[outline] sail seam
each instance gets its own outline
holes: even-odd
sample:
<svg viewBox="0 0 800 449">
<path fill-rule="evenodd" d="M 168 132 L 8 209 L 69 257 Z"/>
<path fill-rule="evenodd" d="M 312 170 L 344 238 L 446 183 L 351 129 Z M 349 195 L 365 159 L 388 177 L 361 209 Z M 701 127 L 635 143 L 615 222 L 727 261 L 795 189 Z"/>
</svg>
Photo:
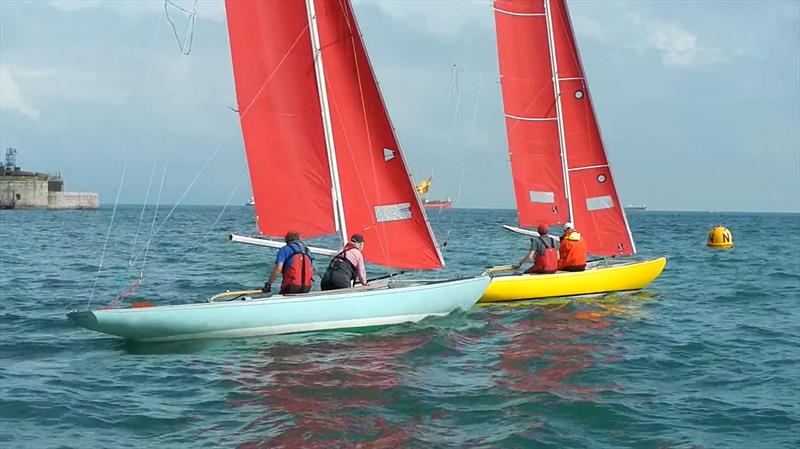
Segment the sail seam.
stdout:
<svg viewBox="0 0 800 449">
<path fill-rule="evenodd" d="M 571 172 L 575 171 L 591 169 L 596 168 L 607 168 L 609 167 L 608 163 L 603 165 L 597 165 L 580 167 L 570 168 L 567 170 Z"/>
<path fill-rule="evenodd" d="M 568 77 L 564 78 L 559 78 L 558 81 L 565 81 L 580 80 L 584 80 L 584 78 L 582 77 Z"/>
<path fill-rule="evenodd" d="M 527 17 L 543 17 L 546 15 L 543 13 L 518 13 L 504 10 L 496 8 L 492 8 L 497 12 L 514 16 Z"/>
</svg>

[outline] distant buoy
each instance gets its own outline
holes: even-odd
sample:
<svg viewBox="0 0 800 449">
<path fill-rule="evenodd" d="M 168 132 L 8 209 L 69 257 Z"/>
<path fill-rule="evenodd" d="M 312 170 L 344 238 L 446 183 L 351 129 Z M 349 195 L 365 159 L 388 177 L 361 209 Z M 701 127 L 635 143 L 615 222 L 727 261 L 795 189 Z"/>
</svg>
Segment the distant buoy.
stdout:
<svg viewBox="0 0 800 449">
<path fill-rule="evenodd" d="M 733 247 L 733 241 L 732 234 L 728 228 L 722 226 L 718 226 L 712 228 L 709 232 L 708 237 L 707 246 L 713 248 L 718 248 L 725 249 Z"/>
</svg>

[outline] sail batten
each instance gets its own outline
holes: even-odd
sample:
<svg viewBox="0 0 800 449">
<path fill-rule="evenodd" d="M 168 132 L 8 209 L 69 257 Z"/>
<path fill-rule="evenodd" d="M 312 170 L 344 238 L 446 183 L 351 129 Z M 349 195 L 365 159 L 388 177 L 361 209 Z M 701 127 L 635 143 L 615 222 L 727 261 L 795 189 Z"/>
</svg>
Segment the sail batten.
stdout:
<svg viewBox="0 0 800 449">
<path fill-rule="evenodd" d="M 586 238 L 588 252 L 599 255 L 630 255 L 636 251 L 624 211 L 619 201 L 580 59 L 565 0 L 495 0 L 494 6 L 499 60 L 510 158 L 520 225 L 533 226 L 543 222 L 554 226 L 572 220 Z M 532 20 L 540 13 L 546 20 Z M 557 120 L 545 120 L 551 116 Z"/>
</svg>

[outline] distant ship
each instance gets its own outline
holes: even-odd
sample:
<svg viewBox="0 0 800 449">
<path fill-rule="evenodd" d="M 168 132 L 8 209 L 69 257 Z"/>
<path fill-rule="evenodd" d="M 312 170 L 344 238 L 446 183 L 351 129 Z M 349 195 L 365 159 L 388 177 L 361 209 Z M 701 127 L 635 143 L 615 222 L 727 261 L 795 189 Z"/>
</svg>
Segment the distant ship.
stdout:
<svg viewBox="0 0 800 449">
<path fill-rule="evenodd" d="M 646 204 L 638 205 L 634 205 L 631 204 L 624 206 L 624 209 L 629 210 L 646 210 Z"/>
<path fill-rule="evenodd" d="M 447 209 L 452 208 L 452 200 L 449 196 L 447 200 L 432 200 L 424 199 L 423 204 L 426 209 Z M 432 177 L 429 178 L 416 185 L 417 193 L 421 196 L 426 195 L 429 191 L 432 180 Z"/>
<path fill-rule="evenodd" d="M 254 206 L 255 204 L 254 197 L 252 197 L 244 204 L 247 206 Z"/>
<path fill-rule="evenodd" d="M 426 209 L 447 209 L 452 208 L 452 201 L 450 197 L 446 200 L 424 200 L 423 204 Z"/>
</svg>

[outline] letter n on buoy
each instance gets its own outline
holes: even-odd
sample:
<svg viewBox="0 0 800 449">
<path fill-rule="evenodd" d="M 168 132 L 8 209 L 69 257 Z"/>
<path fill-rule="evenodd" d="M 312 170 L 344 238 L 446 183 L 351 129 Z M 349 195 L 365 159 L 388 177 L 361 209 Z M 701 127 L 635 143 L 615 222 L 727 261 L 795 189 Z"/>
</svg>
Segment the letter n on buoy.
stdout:
<svg viewBox="0 0 800 449">
<path fill-rule="evenodd" d="M 708 237 L 707 246 L 713 248 L 727 249 L 733 247 L 733 241 L 732 234 L 728 228 L 721 226 L 717 226 L 712 228 L 709 232 Z"/>
</svg>

